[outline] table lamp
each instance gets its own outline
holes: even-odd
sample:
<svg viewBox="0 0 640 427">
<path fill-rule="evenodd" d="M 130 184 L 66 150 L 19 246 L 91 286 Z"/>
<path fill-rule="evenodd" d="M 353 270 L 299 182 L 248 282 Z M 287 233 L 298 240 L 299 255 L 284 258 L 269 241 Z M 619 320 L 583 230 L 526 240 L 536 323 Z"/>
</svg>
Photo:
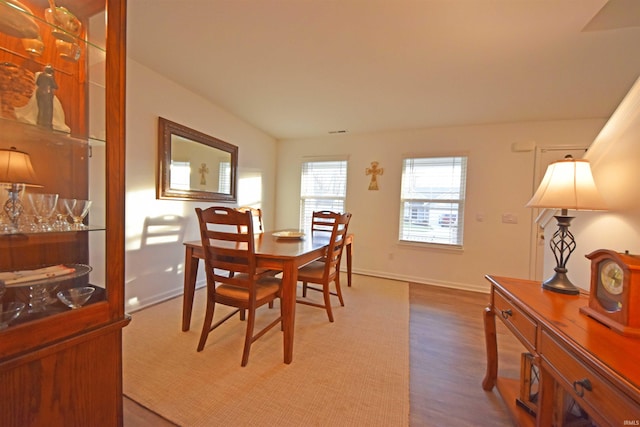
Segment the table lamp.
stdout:
<svg viewBox="0 0 640 427">
<path fill-rule="evenodd" d="M 555 215 L 558 227 L 550 242 L 550 246 L 556 261 L 555 274 L 541 284 L 544 289 L 565 294 L 575 295 L 579 293 L 579 289 L 568 279 L 566 264 L 576 247 L 575 238 L 569 230 L 570 222 L 574 217 L 568 215 L 568 210 L 606 210 L 606 206 L 597 189 L 592 175 L 589 162 L 583 159 L 577 160 L 568 155 L 564 159 L 550 164 L 537 190 L 526 207 L 561 209 L 560 215 Z"/>
<path fill-rule="evenodd" d="M 18 230 L 18 221 L 23 209 L 22 203 L 20 199 L 20 195 L 26 186 L 40 186 L 37 182 L 37 178 L 31 162 L 29 154 L 19 151 L 13 146 L 9 149 L 0 149 L 0 183 L 7 184 L 11 184 L 8 188 L 8 198 L 4 205 L 3 209 L 11 221 L 13 233 Z"/>
</svg>

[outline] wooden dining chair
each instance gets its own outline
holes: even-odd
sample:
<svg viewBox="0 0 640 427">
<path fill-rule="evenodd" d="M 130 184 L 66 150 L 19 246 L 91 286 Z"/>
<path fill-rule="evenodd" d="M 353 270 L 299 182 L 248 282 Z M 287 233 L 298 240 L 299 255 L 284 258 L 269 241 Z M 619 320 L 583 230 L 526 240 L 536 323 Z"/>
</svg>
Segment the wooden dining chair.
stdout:
<svg viewBox="0 0 640 427">
<path fill-rule="evenodd" d="M 253 234 L 263 234 L 264 232 L 262 212 L 261 208 L 257 208 L 246 206 L 241 206 L 234 209 L 240 212 L 250 212 L 252 216 L 253 222 Z M 282 272 L 278 270 L 266 269 L 258 269 L 259 274 L 276 275 Z M 239 232 L 247 232 L 246 227 L 239 227 Z M 269 308 L 273 308 L 273 302 L 269 303 Z M 244 314 L 242 314 L 242 318 L 244 318 Z"/>
<path fill-rule="evenodd" d="M 336 212 L 325 210 L 322 211 L 314 211 L 312 214 L 311 231 L 311 235 L 317 237 L 330 239 L 336 216 Z M 302 293 L 303 297 L 307 296 L 308 285 L 303 284 Z M 326 258 L 325 256 L 318 260 L 324 262 Z"/>
<path fill-rule="evenodd" d="M 336 212 L 331 211 L 327 210 L 321 211 L 315 211 L 312 213 L 311 234 L 313 236 L 330 238 L 333 231 L 333 227 L 335 222 Z M 306 296 L 306 287 L 304 287 L 304 292 L 303 296 Z M 324 256 L 320 261 L 324 261 Z"/>
<path fill-rule="evenodd" d="M 204 322 L 197 350 L 202 352 L 209 333 L 239 312 L 247 312 L 246 320 L 247 324 L 241 366 L 247 366 L 251 344 L 283 320 L 281 308 L 277 317 L 258 332 L 254 333 L 256 309 L 281 297 L 281 280 L 271 275 L 260 274 L 256 269 L 255 246 L 252 216 L 250 212 L 240 212 L 232 208 L 220 207 L 212 207 L 204 210 L 195 208 L 198 218 L 204 255 L 207 284 L 207 302 Z M 237 308 L 237 309 L 212 325 L 216 303 Z M 241 227 L 246 227 L 247 232 L 240 232 Z"/>
<path fill-rule="evenodd" d="M 329 244 L 325 256 L 319 260 L 315 261 L 302 267 L 298 271 L 298 280 L 303 283 L 302 290 L 302 297 L 306 298 L 307 290 L 312 290 L 322 292 L 323 296 L 323 304 L 317 303 L 307 299 L 297 299 L 297 303 L 323 308 L 325 308 L 330 322 L 334 322 L 330 299 L 331 295 L 337 296 L 340 302 L 341 306 L 345 306 L 340 286 L 340 280 L 339 267 L 346 239 L 348 226 L 351 217 L 351 213 L 343 213 L 325 212 L 322 214 L 324 227 L 331 225 L 331 232 L 329 238 Z M 312 238 L 325 238 L 314 233 L 312 230 Z M 335 284 L 335 292 L 330 291 L 330 286 L 332 282 Z M 325 233 L 328 230 L 324 229 L 315 231 L 315 233 Z M 320 288 L 308 285 L 308 283 L 321 285 Z"/>
<path fill-rule="evenodd" d="M 234 208 L 240 212 L 250 212 L 252 216 L 253 222 L 253 232 L 256 234 L 260 234 L 264 233 L 262 213 L 262 209 L 246 206 Z M 246 232 L 246 230 L 243 231 Z"/>
<path fill-rule="evenodd" d="M 312 221 L 311 228 L 312 234 L 321 235 L 325 234 L 328 238 L 332 231 L 333 218 L 332 215 L 334 212 L 327 210 L 322 211 L 314 211 L 312 214 Z M 348 284 L 349 288 L 351 285 L 351 267 L 350 263 L 351 259 L 351 246 L 346 247 L 347 253 L 347 262 Z M 349 245 L 353 238 L 353 236 L 347 237 L 347 245 Z M 303 296 L 306 296 L 306 289 L 303 288 Z"/>
</svg>

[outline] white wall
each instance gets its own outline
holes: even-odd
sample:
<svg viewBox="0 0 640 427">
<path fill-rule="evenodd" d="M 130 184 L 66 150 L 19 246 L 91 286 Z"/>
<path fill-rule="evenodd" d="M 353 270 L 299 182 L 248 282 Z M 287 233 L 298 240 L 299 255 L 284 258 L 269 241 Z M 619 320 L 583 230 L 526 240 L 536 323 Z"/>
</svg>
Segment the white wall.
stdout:
<svg viewBox="0 0 640 427">
<path fill-rule="evenodd" d="M 463 127 L 441 128 L 360 135 L 330 135 L 322 138 L 279 141 L 276 205 L 277 228 L 299 227 L 300 164 L 309 156 L 349 155 L 347 210 L 353 214 L 350 229 L 355 235 L 354 248 L 354 272 L 442 286 L 483 291 L 489 290 L 484 274 L 491 274 L 528 278 L 531 273 L 529 269 L 531 237 L 532 210 L 524 206 L 533 193 L 534 151 L 517 152 L 512 149 L 514 144 L 535 141 L 537 146 L 548 147 L 559 145 L 589 145 L 604 125 L 605 119 L 520 123 Z M 461 252 L 404 245 L 398 243 L 399 203 L 402 156 L 409 153 L 428 156 L 465 153 L 468 157 L 467 199 L 464 224 L 464 248 Z M 373 161 L 378 161 L 385 172 L 378 179 L 380 191 L 368 191 L 370 177 L 364 174 Z M 503 224 L 500 219 L 505 212 L 517 216 L 518 224 Z"/>
<path fill-rule="evenodd" d="M 576 286 L 588 289 L 590 281 L 590 261 L 583 256 L 597 249 L 610 249 L 621 253 L 628 249 L 631 254 L 640 255 L 640 151 L 640 79 L 635 84 L 591 146 L 585 157 L 589 159 L 596 184 L 609 208 L 608 212 L 578 212 L 572 223 L 571 229 L 579 246 L 567 265 L 570 278 Z"/>
<path fill-rule="evenodd" d="M 157 131 L 159 115 L 166 118 L 238 146 L 239 150 L 239 171 L 238 204 L 258 203 L 266 212 L 264 220 L 267 228 L 272 228 L 274 219 L 269 213 L 274 212 L 275 189 L 276 142 L 270 137 L 194 93 L 188 91 L 132 60 L 127 60 L 126 187 L 126 280 L 125 297 L 126 309 L 130 311 L 181 293 L 183 284 L 184 252 L 182 241 L 199 239 L 198 228 L 194 208 L 211 206 L 209 203 L 168 200 L 156 200 Z M 183 236 L 179 235 L 172 241 L 143 245 L 141 241 L 145 218 L 166 215 L 179 216 L 182 220 Z M 201 285 L 204 281 L 204 275 L 201 271 L 198 277 Z"/>
</svg>

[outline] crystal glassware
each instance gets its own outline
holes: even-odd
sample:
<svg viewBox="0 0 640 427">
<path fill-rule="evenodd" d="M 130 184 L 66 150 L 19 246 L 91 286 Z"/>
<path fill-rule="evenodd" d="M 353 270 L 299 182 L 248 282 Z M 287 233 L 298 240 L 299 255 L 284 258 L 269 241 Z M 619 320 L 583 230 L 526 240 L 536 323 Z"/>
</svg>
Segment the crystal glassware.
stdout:
<svg viewBox="0 0 640 427">
<path fill-rule="evenodd" d="M 58 299 L 64 304 L 70 308 L 75 309 L 79 308 L 85 304 L 89 299 L 95 290 L 95 288 L 87 286 L 88 287 L 83 287 L 71 288 L 63 291 L 59 291 L 57 294 Z"/>
<path fill-rule="evenodd" d="M 40 36 L 36 37 L 38 38 L 30 39 L 23 38 L 22 41 L 25 50 L 30 54 L 37 57 L 41 56 L 44 51 L 45 46 Z"/>
<path fill-rule="evenodd" d="M 72 229 L 77 230 L 82 230 L 88 227 L 82 223 L 87 214 L 92 203 L 90 200 L 70 199 L 66 199 L 65 205 L 69 214 L 72 218 L 73 222 Z"/>
<path fill-rule="evenodd" d="M 23 208 L 20 215 L 17 220 L 17 230 L 21 233 L 30 233 L 38 231 L 37 229 L 36 218 L 33 207 L 32 207 L 26 194 L 24 198 L 25 202 Z"/>
<path fill-rule="evenodd" d="M 68 220 L 69 215 L 70 216 L 66 206 L 67 199 L 62 198 L 58 198 L 56 205 L 55 212 L 55 220 L 52 225 L 52 228 L 56 231 L 68 231 L 71 229 L 71 225 Z"/>
<path fill-rule="evenodd" d="M 45 311 L 48 305 L 51 301 L 50 295 L 45 285 L 41 284 L 37 284 L 28 287 L 28 296 L 29 300 L 28 305 L 28 313 L 40 313 Z"/>
<path fill-rule="evenodd" d="M 35 217 L 36 231 L 44 232 L 53 230 L 49 222 L 55 210 L 58 197 L 58 194 L 30 193 L 27 196 Z"/>
<path fill-rule="evenodd" d="M 12 231 L 12 225 L 8 215 L 4 210 L 4 207 L 9 197 L 8 193 L 10 188 L 7 184 L 0 184 L 0 234 L 4 234 L 8 233 Z"/>
<path fill-rule="evenodd" d="M 5 304 L 0 303 L 0 330 L 7 328 L 11 322 L 17 318 L 25 307 L 25 304 L 22 302 L 10 302 Z"/>
<path fill-rule="evenodd" d="M 81 31 L 82 25 L 78 18 L 73 15 L 69 10 L 64 7 L 56 7 L 54 4 L 52 7 L 48 8 L 44 11 L 44 19 L 50 24 L 54 26 L 52 30 L 52 35 L 58 39 L 72 42 L 79 37 Z M 50 4 L 55 3 L 51 1 Z"/>
</svg>

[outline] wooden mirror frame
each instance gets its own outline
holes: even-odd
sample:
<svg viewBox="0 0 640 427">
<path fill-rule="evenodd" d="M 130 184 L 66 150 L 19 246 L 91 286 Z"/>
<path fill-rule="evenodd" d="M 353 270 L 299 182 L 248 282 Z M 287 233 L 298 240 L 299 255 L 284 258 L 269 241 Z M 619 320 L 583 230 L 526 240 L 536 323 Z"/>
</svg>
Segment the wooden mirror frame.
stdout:
<svg viewBox="0 0 640 427">
<path fill-rule="evenodd" d="M 157 199 L 171 199 L 201 201 L 214 201 L 235 202 L 237 198 L 237 183 L 238 147 L 226 142 L 161 117 L 158 117 L 158 154 Z M 213 156 L 219 151 L 230 156 L 229 181 L 229 192 L 219 192 L 201 188 L 195 188 L 190 184 L 189 189 L 171 188 L 171 175 L 172 153 L 176 149 L 171 145 L 176 143 L 177 139 L 183 139 L 195 143 L 204 145 L 205 153 L 210 149 Z M 201 164 L 208 170 L 205 162 Z M 200 154 L 194 156 L 200 158 Z"/>
</svg>

